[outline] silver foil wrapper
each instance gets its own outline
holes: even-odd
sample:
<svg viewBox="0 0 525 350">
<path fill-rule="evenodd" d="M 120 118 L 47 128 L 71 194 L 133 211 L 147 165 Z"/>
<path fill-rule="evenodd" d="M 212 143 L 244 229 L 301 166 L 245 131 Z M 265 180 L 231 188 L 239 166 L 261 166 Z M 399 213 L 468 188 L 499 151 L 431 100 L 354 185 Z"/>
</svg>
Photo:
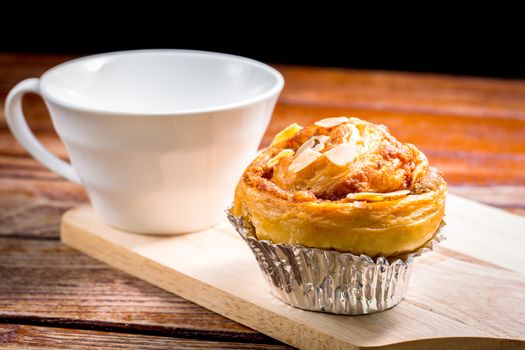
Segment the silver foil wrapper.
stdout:
<svg viewBox="0 0 525 350">
<path fill-rule="evenodd" d="M 353 315 L 369 314 L 386 310 L 396 305 L 403 299 L 408 286 L 413 265 L 414 258 L 434 249 L 435 245 L 444 239 L 442 231 L 443 222 L 433 237 L 417 250 L 392 259 L 382 257 L 372 258 L 368 256 L 341 252 L 280 243 L 276 244 L 256 238 L 255 229 L 251 223 L 233 215 L 228 209 L 227 216 L 231 223 L 252 250 L 272 293 L 278 298 L 295 307 L 307 310 L 338 314 Z"/>
</svg>

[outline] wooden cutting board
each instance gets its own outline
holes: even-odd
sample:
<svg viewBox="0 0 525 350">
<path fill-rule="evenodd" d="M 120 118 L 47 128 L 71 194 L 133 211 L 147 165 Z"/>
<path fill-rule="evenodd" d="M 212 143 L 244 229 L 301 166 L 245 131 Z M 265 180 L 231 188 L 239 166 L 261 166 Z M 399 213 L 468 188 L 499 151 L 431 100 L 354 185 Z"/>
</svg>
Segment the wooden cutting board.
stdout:
<svg viewBox="0 0 525 350">
<path fill-rule="evenodd" d="M 117 230 L 104 225 L 90 206 L 83 206 L 71 210 L 63 215 L 61 237 L 64 243 L 108 264 L 181 296 L 211 310 L 284 342 L 303 349 L 381 348 L 396 349 L 478 349 L 525 348 L 525 218 L 449 194 L 447 205 L 447 226 L 445 232 L 448 238 L 435 251 L 417 259 L 407 297 L 397 307 L 381 313 L 361 316 L 342 316 L 304 311 L 288 306 L 271 295 L 250 250 L 226 220 L 215 227 L 201 232 L 170 237 L 137 235 Z"/>
</svg>

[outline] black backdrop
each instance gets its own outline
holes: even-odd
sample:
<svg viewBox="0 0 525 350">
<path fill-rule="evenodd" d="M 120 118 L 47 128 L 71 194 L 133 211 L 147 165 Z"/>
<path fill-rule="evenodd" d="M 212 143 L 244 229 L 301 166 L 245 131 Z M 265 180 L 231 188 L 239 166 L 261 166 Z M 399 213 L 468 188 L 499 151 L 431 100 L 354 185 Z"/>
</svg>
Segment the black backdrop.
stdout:
<svg viewBox="0 0 525 350">
<path fill-rule="evenodd" d="M 464 18 L 477 18 L 477 13 L 471 12 L 466 16 L 459 16 L 455 26 L 449 18 L 439 17 L 436 21 L 420 17 L 416 22 L 414 14 L 405 19 L 385 21 L 374 13 L 366 13 L 364 20 L 356 20 L 356 16 L 348 16 L 349 11 L 322 5 L 315 17 L 300 16 L 296 13 L 280 14 L 280 8 L 270 8 L 270 17 L 254 20 L 251 15 L 242 17 L 238 13 L 233 21 L 218 15 L 210 20 L 201 16 L 186 15 L 173 9 L 166 10 L 163 17 L 145 10 L 142 15 L 140 6 L 133 17 L 124 12 L 102 16 L 105 12 L 94 6 L 95 14 L 79 19 L 78 15 L 86 9 L 81 6 L 91 3 L 71 3 L 72 14 L 61 13 L 57 18 L 52 19 L 33 11 L 30 20 L 24 10 L 18 10 L 19 17 L 5 15 L 0 25 L 3 37 L 0 41 L 0 51 L 11 52 L 62 53 L 81 55 L 120 50 L 148 48 L 181 48 L 225 52 L 249 57 L 270 63 L 277 63 L 369 69 L 394 70 L 512 78 L 525 78 L 525 33 L 521 19 L 516 21 L 507 16 L 496 22 L 493 14 L 489 20 L 481 19 L 475 26 Z M 17 30 L 36 21 L 30 29 Z"/>
</svg>

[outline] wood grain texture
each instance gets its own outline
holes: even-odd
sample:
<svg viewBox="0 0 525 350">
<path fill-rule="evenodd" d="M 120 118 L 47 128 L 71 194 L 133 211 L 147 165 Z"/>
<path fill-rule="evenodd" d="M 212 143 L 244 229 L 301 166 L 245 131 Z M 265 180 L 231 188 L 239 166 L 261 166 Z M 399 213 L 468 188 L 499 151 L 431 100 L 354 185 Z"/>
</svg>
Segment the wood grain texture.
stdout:
<svg viewBox="0 0 525 350">
<path fill-rule="evenodd" d="M 354 115 L 387 125 L 401 141 L 414 143 L 426 153 L 433 164 L 444 170 L 452 192 L 525 216 L 525 82 L 424 74 L 396 73 L 289 66 L 276 66 L 285 76 L 286 84 L 263 142 L 266 146 L 276 132 L 291 123 L 308 124 L 321 116 L 336 115 Z M 166 318 L 154 312 L 139 312 L 143 325 L 169 330 L 173 325 L 162 323 L 171 317 L 177 322 L 185 320 L 184 311 L 196 308 L 198 314 L 205 312 L 200 307 L 147 285 L 131 277 L 127 281 L 121 274 L 110 269 L 102 273 L 103 279 L 92 281 L 88 271 L 83 271 L 77 279 L 73 278 L 80 268 L 74 262 L 69 269 L 65 256 L 76 256 L 66 248 L 51 248 L 47 254 L 35 247 L 43 240 L 50 244 L 59 237 L 58 228 L 61 214 L 70 208 L 88 201 L 83 187 L 65 181 L 40 165 L 13 139 L 3 120 L 3 101 L 9 90 L 22 79 L 40 76 L 48 68 L 75 57 L 64 55 L 45 55 L 0 53 L 0 236 L 3 245 L 15 245 L 16 259 L 41 261 L 43 255 L 57 255 L 56 263 L 64 266 L 54 268 L 48 264 L 50 272 L 46 274 L 33 267 L 23 268 L 19 276 L 5 269 L 1 270 L 0 279 L 9 276 L 11 295 L 4 287 L 0 300 L 10 300 L 17 304 L 16 296 L 24 285 L 31 285 L 34 289 L 18 308 L 11 306 L 9 318 L 18 317 L 20 321 L 54 325 L 61 320 L 76 322 L 86 315 L 86 320 L 79 327 L 97 327 L 98 322 L 108 322 L 121 331 L 132 332 L 140 326 L 125 319 L 135 317 L 134 310 L 145 310 L 141 305 L 179 303 L 180 308 L 169 309 Z M 45 106 L 40 97 L 31 94 L 24 97 L 24 108 L 30 126 L 44 145 L 62 158 L 67 160 L 67 152 L 55 133 Z M 97 301 L 107 306 L 111 301 L 103 300 L 105 294 L 110 300 L 113 280 L 128 286 L 148 300 L 132 299 L 127 306 L 117 303 L 115 308 L 100 308 Z M 66 308 L 57 307 L 57 303 L 70 289 L 62 289 L 57 285 L 64 282 L 60 274 L 72 276 L 75 294 Z M 217 319 L 204 320 L 196 326 L 188 315 L 189 324 L 179 326 L 198 332 L 201 326 L 207 331 L 214 329 Z M 26 311 L 33 297 L 39 313 L 30 314 Z M 238 334 L 245 336 L 251 332 L 238 324 Z M 50 302 L 38 298 L 39 291 L 49 297 Z M 219 316 L 220 324 L 231 322 Z"/>
<path fill-rule="evenodd" d="M 525 82 L 469 77 L 455 77 L 431 74 L 374 71 L 328 68 L 278 66 L 277 68 L 284 73 L 288 89 L 282 100 L 285 104 L 327 107 L 334 106 L 342 108 L 384 111 L 392 111 L 401 114 L 417 112 L 423 114 L 456 114 L 472 117 L 487 117 L 518 118 L 525 119 L 525 102 L 522 97 L 525 92 Z"/>
<path fill-rule="evenodd" d="M 92 349 L 106 350 L 127 349 L 131 348 L 148 350 L 159 349 L 243 349 L 250 350 L 267 349 L 271 350 L 288 349 L 289 347 L 283 345 L 255 344 L 232 342 L 225 342 L 177 338 L 135 334 L 61 328 L 54 328 L 12 324 L 0 324 L 0 347 L 5 350 L 14 349 Z"/>
<path fill-rule="evenodd" d="M 438 348 L 458 349 L 465 345 L 473 349 L 496 348 L 501 340 L 516 340 L 516 345 L 525 348 L 525 272 L 525 219 L 475 202 L 450 195 L 447 201 L 448 240 L 441 244 L 437 251 L 418 259 L 406 299 L 397 306 L 385 312 L 366 316 L 349 317 L 304 311 L 285 305 L 270 294 L 261 275 L 253 272 L 259 269 L 248 248 L 228 222 L 198 233 L 171 237 L 146 236 L 127 233 L 105 226 L 90 207 L 84 206 L 68 211 L 63 218 L 61 238 L 63 242 L 98 259 L 158 286 L 178 294 L 203 306 L 280 340 L 303 349 L 330 349 L 383 347 L 390 346 L 394 349 L 427 348 L 427 338 Z M 455 343 L 456 338 L 462 338 L 461 343 Z M 497 341 L 484 341 L 495 337 Z"/>
<path fill-rule="evenodd" d="M 272 342 L 268 337 L 260 336 L 256 332 L 138 279 L 129 276 L 64 245 L 55 240 L 45 241 L 30 239 L 10 239 L 0 238 L 0 304 L 0 320 L 12 322 L 20 321 L 33 322 L 39 319 L 53 325 L 82 324 L 121 330 L 145 330 L 154 331 L 158 334 L 206 336 L 210 338 L 257 340 L 263 342 Z"/>
</svg>

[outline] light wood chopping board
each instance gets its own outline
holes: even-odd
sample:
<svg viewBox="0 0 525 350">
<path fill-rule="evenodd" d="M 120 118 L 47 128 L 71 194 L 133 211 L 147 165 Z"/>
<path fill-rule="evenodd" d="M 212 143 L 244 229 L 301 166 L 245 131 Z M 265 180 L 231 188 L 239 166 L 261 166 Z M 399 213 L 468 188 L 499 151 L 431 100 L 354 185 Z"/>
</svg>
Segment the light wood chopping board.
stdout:
<svg viewBox="0 0 525 350">
<path fill-rule="evenodd" d="M 227 221 L 205 231 L 172 237 L 136 235 L 105 226 L 90 206 L 83 206 L 69 211 L 63 216 L 61 236 L 64 243 L 106 263 L 270 336 L 302 349 L 347 349 L 376 348 L 399 349 L 482 349 L 525 348 L 525 218 L 455 196 L 448 195 L 445 235 L 449 238 L 440 244 L 435 251 L 417 259 L 406 298 L 397 306 L 385 312 L 361 316 L 341 316 L 299 310 L 285 304 L 271 295 L 250 250 Z"/>
</svg>

